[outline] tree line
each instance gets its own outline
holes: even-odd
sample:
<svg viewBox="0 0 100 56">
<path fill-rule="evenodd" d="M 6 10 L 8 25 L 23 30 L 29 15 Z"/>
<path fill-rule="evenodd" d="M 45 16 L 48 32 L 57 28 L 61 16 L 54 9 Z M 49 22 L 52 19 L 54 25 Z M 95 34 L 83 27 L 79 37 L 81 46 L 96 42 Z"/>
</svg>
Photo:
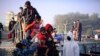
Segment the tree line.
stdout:
<svg viewBox="0 0 100 56">
<path fill-rule="evenodd" d="M 91 14 L 93 15 L 79 13 L 78 12 L 76 13 L 70 13 L 63 15 L 55 15 L 54 19 L 55 17 L 54 22 L 54 24 L 58 32 L 58 33 L 62 33 L 65 32 L 65 28 L 66 28 L 66 32 L 70 30 L 72 26 L 74 21 L 79 20 L 81 21 L 82 25 L 82 34 L 89 35 L 93 35 L 94 34 L 94 30 L 99 29 L 100 29 L 100 25 L 99 27 L 100 23 L 100 18 L 98 14 L 96 13 Z"/>
</svg>

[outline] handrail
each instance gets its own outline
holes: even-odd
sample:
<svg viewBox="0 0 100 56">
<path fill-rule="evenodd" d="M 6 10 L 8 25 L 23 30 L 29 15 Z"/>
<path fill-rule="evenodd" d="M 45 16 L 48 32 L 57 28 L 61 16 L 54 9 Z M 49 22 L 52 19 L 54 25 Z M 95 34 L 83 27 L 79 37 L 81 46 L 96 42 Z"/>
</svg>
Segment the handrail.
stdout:
<svg viewBox="0 0 100 56">
<path fill-rule="evenodd" d="M 13 32 L 17 27 L 18 23 L 20 23 L 18 20 L 17 22 L 14 26 L 10 32 Z M 25 23 L 25 19 L 21 18 L 21 20 L 24 20 L 24 25 Z M 22 29 L 21 31 L 23 31 Z"/>
<path fill-rule="evenodd" d="M 15 31 L 15 43 L 17 40 L 17 42 L 21 41 L 24 37 L 22 36 L 24 36 L 22 32 L 23 32 L 21 21 L 23 20 L 24 26 L 25 24 L 25 19 L 23 18 L 21 18 L 19 22 L 18 20 L 14 26 L 11 31 L 7 32 L 9 33 L 13 33 L 11 32 Z"/>
</svg>

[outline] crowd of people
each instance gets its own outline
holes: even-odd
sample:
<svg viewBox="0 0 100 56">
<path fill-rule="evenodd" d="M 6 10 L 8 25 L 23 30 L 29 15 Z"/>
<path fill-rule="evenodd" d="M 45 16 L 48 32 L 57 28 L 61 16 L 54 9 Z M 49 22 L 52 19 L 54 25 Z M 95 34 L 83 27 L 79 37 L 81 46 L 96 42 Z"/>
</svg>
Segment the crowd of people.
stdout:
<svg viewBox="0 0 100 56">
<path fill-rule="evenodd" d="M 79 42 L 81 41 L 82 29 L 82 23 L 78 20 L 76 21 L 75 21 L 70 31 L 67 33 L 67 37 L 65 37 L 63 47 L 63 56 L 80 56 L 80 51 L 78 43 Z M 77 43 L 77 41 L 78 41 L 78 42 Z"/>
<path fill-rule="evenodd" d="M 23 56 L 35 55 L 38 56 L 59 56 L 58 53 L 58 51 L 56 49 L 55 42 L 54 44 L 53 38 L 51 34 L 53 30 L 54 29 L 50 26 L 52 25 L 47 24 L 45 27 L 41 27 L 39 32 L 37 33 L 35 37 L 33 36 L 35 35 L 32 35 L 25 38 L 27 39 L 23 39 L 21 42 L 16 44 L 16 48 L 14 52 L 12 53 L 16 56 L 16 55 Z"/>
<path fill-rule="evenodd" d="M 33 5 L 32 7 L 30 1 L 26 1 L 25 4 L 25 9 L 23 9 L 23 7 L 18 8 L 20 9 L 20 12 L 18 14 L 18 20 L 21 24 L 22 28 L 22 31 L 25 36 L 24 36 L 25 38 L 20 41 L 21 42 L 16 43 L 16 48 L 13 52 L 13 56 L 32 56 L 30 55 L 39 56 L 59 56 L 58 51 L 56 49 L 55 43 L 53 38 L 52 35 L 54 29 L 53 28 L 50 24 L 48 24 L 44 26 L 40 27 L 40 26 L 42 22 L 41 17 L 37 11 L 35 7 L 34 9 Z M 13 34 L 14 31 L 11 32 L 12 28 L 13 28 L 16 22 L 12 20 L 9 24 L 9 30 L 11 34 L 12 32 L 13 37 L 12 38 L 16 37 L 15 36 L 14 32 Z M 15 41 L 13 38 L 13 42 Z M 13 27 L 10 27 L 11 26 Z"/>
<path fill-rule="evenodd" d="M 62 38 L 61 37 L 63 36 L 59 35 L 54 34 L 56 35 L 54 36 L 51 35 L 54 33 L 54 28 L 51 26 L 53 25 L 47 24 L 44 26 L 40 27 L 40 26 L 42 23 L 41 17 L 37 11 L 35 7 L 34 9 L 33 5 L 32 7 L 30 1 L 26 1 L 25 4 L 25 9 L 23 9 L 23 7 L 18 8 L 20 9 L 20 12 L 18 14 L 18 22 L 20 22 L 22 27 L 22 32 L 25 38 L 23 38 L 20 42 L 16 43 L 16 48 L 13 52 L 13 56 L 33 56 L 31 55 L 38 56 L 59 56 L 59 51 L 57 49 L 55 44 L 58 42 L 55 42 L 53 37 L 57 38 L 59 37 L 58 41 L 59 39 L 59 42 Z M 67 41 L 64 41 L 63 48 L 63 56 L 71 56 L 76 55 L 74 56 L 79 56 L 79 48 L 77 43 L 73 41 L 75 40 L 73 39 L 81 41 L 81 38 L 82 26 L 79 20 L 77 20 L 74 24 L 70 32 L 68 32 L 73 35 L 70 35 L 68 34 L 67 38 L 66 36 Z M 16 23 L 16 21 L 12 20 L 9 24 L 9 31 L 11 31 Z M 13 37 L 12 35 L 12 41 L 14 42 L 15 33 L 14 33 L 15 31 L 14 30 L 11 32 L 9 33 L 12 33 Z M 12 19 L 14 19 L 13 17 Z"/>
</svg>

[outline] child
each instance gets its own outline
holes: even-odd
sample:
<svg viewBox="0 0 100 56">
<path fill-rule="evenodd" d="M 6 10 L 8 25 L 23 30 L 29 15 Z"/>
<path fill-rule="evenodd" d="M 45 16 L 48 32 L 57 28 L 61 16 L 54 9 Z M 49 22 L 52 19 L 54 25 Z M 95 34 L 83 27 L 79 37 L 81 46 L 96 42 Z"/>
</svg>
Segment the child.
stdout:
<svg viewBox="0 0 100 56">
<path fill-rule="evenodd" d="M 26 32 L 26 34 L 30 29 L 30 33 L 28 33 L 30 35 L 32 33 L 38 33 L 39 31 L 39 30 L 41 23 L 41 18 L 37 16 L 36 15 L 36 19 L 34 19 L 34 20 L 31 24 L 27 25 L 24 31 Z"/>
<path fill-rule="evenodd" d="M 46 39 L 45 34 L 46 32 L 44 27 L 42 27 L 41 26 L 40 31 L 37 35 L 38 41 L 39 46 L 38 44 L 38 51 L 37 52 L 38 56 L 43 56 L 47 55 L 46 52 L 46 48 L 47 48 L 45 44 Z"/>
</svg>

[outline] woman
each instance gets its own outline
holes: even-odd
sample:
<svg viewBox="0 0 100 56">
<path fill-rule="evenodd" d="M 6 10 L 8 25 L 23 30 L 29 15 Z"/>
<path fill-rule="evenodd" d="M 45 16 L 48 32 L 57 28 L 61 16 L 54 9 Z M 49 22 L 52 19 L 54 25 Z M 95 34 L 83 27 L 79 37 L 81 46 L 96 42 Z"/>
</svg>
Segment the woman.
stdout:
<svg viewBox="0 0 100 56">
<path fill-rule="evenodd" d="M 58 54 L 58 50 L 57 52 L 54 41 L 52 35 L 53 31 L 53 27 L 49 24 L 48 23 L 45 27 L 47 33 L 46 34 L 46 47 L 47 45 L 46 55 L 51 56 L 60 56 Z"/>
<path fill-rule="evenodd" d="M 42 27 L 41 26 L 40 31 L 37 35 L 38 40 L 38 44 L 37 55 L 40 56 L 46 56 L 45 52 L 46 54 L 46 51 L 47 48 L 45 44 L 46 42 L 45 32 L 46 34 L 45 29 L 46 28 Z"/>
</svg>

